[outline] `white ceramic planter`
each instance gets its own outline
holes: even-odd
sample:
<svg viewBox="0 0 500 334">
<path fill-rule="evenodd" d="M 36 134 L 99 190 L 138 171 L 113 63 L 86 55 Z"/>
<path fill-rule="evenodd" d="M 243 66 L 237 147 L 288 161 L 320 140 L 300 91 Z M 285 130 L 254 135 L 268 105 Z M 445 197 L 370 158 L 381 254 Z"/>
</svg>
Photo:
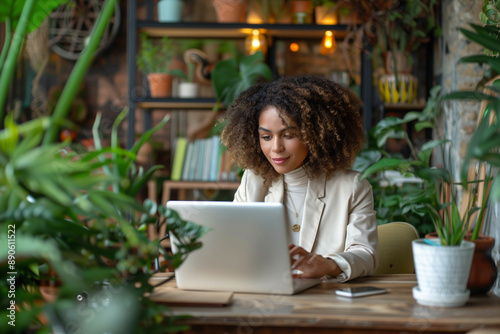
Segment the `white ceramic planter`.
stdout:
<svg viewBox="0 0 500 334">
<path fill-rule="evenodd" d="M 417 239 L 412 242 L 412 247 L 418 286 L 414 287 L 413 292 L 413 296 L 419 304 L 428 306 L 455 307 L 464 305 L 469 298 L 470 291 L 466 288 L 471 266 L 475 246 L 473 242 L 463 241 L 461 246 L 436 246 L 428 244 L 422 239 Z M 430 240 L 439 244 L 439 239 L 430 239 Z"/>
<path fill-rule="evenodd" d="M 180 22 L 182 14 L 182 0 L 160 0 L 157 5 L 158 13 L 158 22 Z"/>
<path fill-rule="evenodd" d="M 198 95 L 199 86 L 198 83 L 188 82 L 180 82 L 178 86 L 178 96 L 181 98 L 196 98 Z"/>
</svg>

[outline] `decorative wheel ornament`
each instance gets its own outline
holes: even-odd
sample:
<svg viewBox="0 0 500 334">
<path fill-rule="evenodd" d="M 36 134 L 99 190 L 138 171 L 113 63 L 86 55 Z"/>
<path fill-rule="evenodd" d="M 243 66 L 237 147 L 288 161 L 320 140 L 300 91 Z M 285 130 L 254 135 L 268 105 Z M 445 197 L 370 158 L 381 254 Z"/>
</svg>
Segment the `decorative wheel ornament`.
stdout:
<svg viewBox="0 0 500 334">
<path fill-rule="evenodd" d="M 102 9 L 105 0 L 72 0 L 71 4 L 66 5 L 62 5 L 50 15 L 49 42 L 53 51 L 64 58 L 72 60 L 77 60 L 89 39 L 90 35 Z M 104 33 L 100 44 L 96 52 L 97 55 L 110 45 L 116 36 L 118 32 L 121 16 L 118 1 L 115 5 L 114 15 L 111 18 Z"/>
</svg>

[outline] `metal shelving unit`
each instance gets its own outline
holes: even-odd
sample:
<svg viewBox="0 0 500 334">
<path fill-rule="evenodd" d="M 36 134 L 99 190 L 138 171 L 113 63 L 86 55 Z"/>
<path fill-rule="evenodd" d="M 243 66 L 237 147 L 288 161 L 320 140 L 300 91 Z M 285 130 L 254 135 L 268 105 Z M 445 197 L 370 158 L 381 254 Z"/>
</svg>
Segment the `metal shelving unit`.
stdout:
<svg viewBox="0 0 500 334">
<path fill-rule="evenodd" d="M 320 25 L 310 24 L 306 25 L 288 24 L 263 24 L 200 22 L 161 23 L 153 20 L 153 0 L 147 1 L 147 7 L 146 20 L 137 20 L 137 2 L 133 0 L 128 0 L 127 37 L 127 57 L 129 104 L 130 111 L 128 118 L 127 145 L 130 147 L 133 143 L 135 136 L 135 108 L 141 108 L 143 112 L 145 130 L 151 128 L 151 113 L 153 109 L 162 109 L 179 110 L 186 109 L 211 110 L 215 103 L 215 99 L 200 98 L 196 99 L 181 99 L 171 98 L 157 99 L 140 97 L 135 94 L 136 84 L 136 65 L 135 61 L 137 34 L 144 32 L 154 37 L 168 36 L 172 38 L 203 38 L 226 39 L 243 39 L 255 29 L 259 30 L 271 39 L 321 39 L 326 30 L 334 30 L 338 39 L 346 35 L 347 25 Z M 364 102 L 363 113 L 364 125 L 366 129 L 371 128 L 372 109 L 371 82 L 372 71 L 371 62 L 366 53 L 362 52 L 362 66 L 361 70 L 362 76 L 361 97 Z M 270 43 L 268 54 L 271 69 L 276 73 L 276 68 L 272 62 L 275 54 L 273 48 L 274 43 Z"/>
</svg>

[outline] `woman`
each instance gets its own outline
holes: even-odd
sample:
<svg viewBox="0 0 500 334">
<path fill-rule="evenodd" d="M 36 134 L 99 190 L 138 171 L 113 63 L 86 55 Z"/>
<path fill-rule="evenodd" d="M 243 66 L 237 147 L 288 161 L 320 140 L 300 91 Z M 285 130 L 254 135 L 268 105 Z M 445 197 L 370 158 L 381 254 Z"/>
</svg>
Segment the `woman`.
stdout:
<svg viewBox="0 0 500 334">
<path fill-rule="evenodd" d="M 287 231 L 290 242 L 291 267 L 300 273 L 293 276 L 306 278 L 335 277 L 342 281 L 372 274 L 377 267 L 377 228 L 371 187 L 367 179 L 361 180 L 359 173 L 349 170 L 364 141 L 364 134 L 360 114 L 361 101 L 353 92 L 339 84 L 318 76 L 281 77 L 272 82 L 255 85 L 242 93 L 228 110 L 227 123 L 221 135 L 222 142 L 232 154 L 235 162 L 245 170 L 241 183 L 235 195 L 235 201 L 255 202 L 260 201 L 284 203 L 289 227 Z"/>
</svg>

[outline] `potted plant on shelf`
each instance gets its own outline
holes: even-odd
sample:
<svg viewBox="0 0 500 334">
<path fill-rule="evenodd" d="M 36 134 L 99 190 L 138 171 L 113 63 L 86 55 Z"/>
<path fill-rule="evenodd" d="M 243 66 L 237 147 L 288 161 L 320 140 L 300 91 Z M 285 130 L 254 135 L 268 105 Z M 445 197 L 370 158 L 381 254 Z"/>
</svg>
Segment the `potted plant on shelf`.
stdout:
<svg viewBox="0 0 500 334">
<path fill-rule="evenodd" d="M 183 1 L 181 0 L 159 0 L 157 4 L 158 20 L 160 22 L 180 22 L 182 17 Z"/>
<path fill-rule="evenodd" d="M 249 0 L 248 11 L 246 22 L 251 24 L 272 23 L 270 24 L 279 23 L 290 23 L 290 19 L 288 9 L 288 5 L 287 0 Z"/>
<path fill-rule="evenodd" d="M 178 96 L 181 98 L 193 98 L 197 97 L 198 93 L 199 87 L 198 83 L 194 82 L 194 78 L 195 64 L 193 63 L 187 63 L 186 66 L 187 70 L 186 72 L 181 69 L 176 69 L 172 70 L 171 74 L 182 79 L 182 80 L 178 85 Z"/>
<path fill-rule="evenodd" d="M 375 81 L 379 86 L 379 91 L 382 101 L 390 103 L 411 103 L 415 98 L 418 81 L 412 73 L 413 54 L 423 43 L 429 40 L 430 33 L 440 36 L 440 29 L 436 22 L 437 0 L 395 1 L 378 1 L 352 0 L 348 1 L 361 23 L 359 26 L 353 26 L 353 30 L 349 33 L 344 43 L 354 42 L 361 49 L 365 49 L 365 40 L 369 43 L 375 59 L 379 64 L 375 73 Z"/>
<path fill-rule="evenodd" d="M 177 68 L 172 70 L 171 73 L 172 75 L 181 79 L 182 80 L 178 85 L 178 96 L 181 98 L 194 98 L 198 96 L 199 84 L 195 80 L 195 70 L 198 63 L 194 63 L 199 60 L 206 60 L 207 56 L 199 49 L 187 49 L 184 53 L 183 57 L 185 65 L 185 69 Z M 199 55 L 199 58 L 195 58 Z"/>
<path fill-rule="evenodd" d="M 223 23 L 241 23 L 245 21 L 247 5 L 248 0 L 212 0 L 212 3 L 215 9 L 217 16 L 218 22 Z"/>
<path fill-rule="evenodd" d="M 338 24 L 337 10 L 339 7 L 338 1 L 326 0 L 313 0 L 315 19 L 316 24 L 329 25 Z"/>
<path fill-rule="evenodd" d="M 76 327 L 81 333 L 164 331 L 169 329 L 184 330 L 183 326 L 171 326 L 174 319 L 164 315 L 166 308 L 149 300 L 146 295 L 154 288 L 148 281 L 154 271 L 153 264 L 159 252 L 173 264 L 180 264 L 184 255 L 172 256 L 162 248 L 158 240 L 149 241 L 145 233 L 146 225 L 162 223 L 166 209 L 149 200 L 140 204 L 135 197 L 158 166 L 146 171 L 138 168 L 135 162 L 139 148 L 156 131 L 169 120 L 165 119 L 158 126 L 142 136 L 130 150 L 122 149 L 118 142 L 118 129 L 126 114 L 126 109 L 117 118 L 112 129 L 111 146 L 103 148 L 98 134 L 99 116 L 93 128 L 95 148 L 89 152 L 67 142 L 55 143 L 59 127 L 64 124 L 70 103 L 75 96 L 94 55 L 107 24 L 114 10 L 115 1 L 107 1 L 104 5 L 97 24 L 83 53 L 75 64 L 52 115 L 16 124 L 11 111 L 5 118 L 5 126 L 0 132 L 0 238 L 7 241 L 0 244 L 1 292 L 1 316 L 7 320 L 0 324 L 1 332 L 11 332 L 13 327 L 19 332 L 52 332 Z M 22 45 L 15 39 L 24 40 L 26 24 L 46 17 L 49 13 L 45 3 L 33 8 L 33 1 L 17 2 L 21 12 L 10 13 L 9 20 L 18 21 L 13 42 L 7 48 L 7 56 L 1 59 L 2 79 L 11 82 L 3 59 L 17 59 Z M 201 246 L 196 239 L 204 233 L 204 229 L 187 222 L 166 226 L 188 238 L 185 250 L 189 251 Z M 5 95 L 8 85 L 1 85 L 0 94 Z M 50 289 L 42 285 L 43 281 L 51 283 Z"/>
<path fill-rule="evenodd" d="M 147 75 L 151 97 L 167 97 L 172 95 L 172 85 L 173 77 L 170 72 L 170 66 L 172 58 L 175 54 L 176 50 L 173 41 L 167 37 L 163 37 L 159 40 L 154 40 L 145 33 L 140 34 L 140 46 L 139 51 L 136 57 L 137 68 Z"/>
</svg>

